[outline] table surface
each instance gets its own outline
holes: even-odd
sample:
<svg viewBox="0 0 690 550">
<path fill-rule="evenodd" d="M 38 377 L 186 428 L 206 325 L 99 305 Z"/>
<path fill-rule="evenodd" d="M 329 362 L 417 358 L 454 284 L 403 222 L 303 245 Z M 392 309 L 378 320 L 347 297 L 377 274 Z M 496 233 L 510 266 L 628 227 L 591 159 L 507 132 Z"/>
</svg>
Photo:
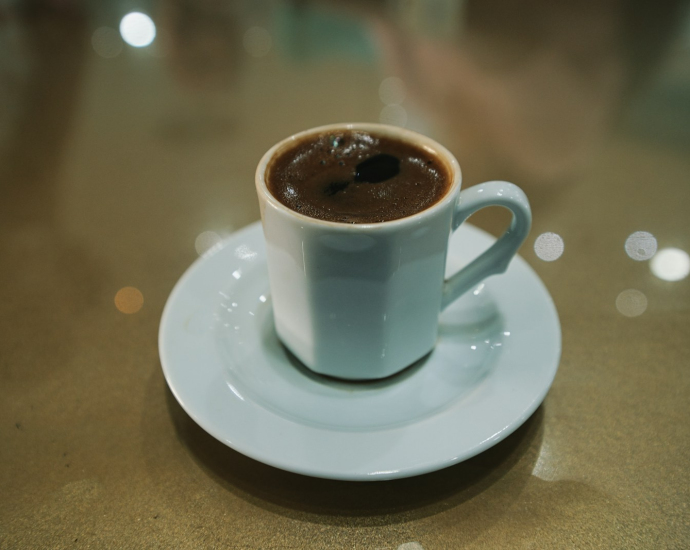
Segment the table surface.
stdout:
<svg viewBox="0 0 690 550">
<path fill-rule="evenodd" d="M 6 2 L 0 9 L 0 516 L 0 548 L 374 548 L 383 549 L 502 548 L 686 548 L 690 546 L 690 342 L 690 279 L 686 276 L 690 246 L 690 21 L 683 2 L 652 3 L 512 1 L 249 2 L 172 0 L 104 3 L 69 1 Z M 531 199 L 535 223 L 520 253 L 550 289 L 562 323 L 563 349 L 559 371 L 544 403 L 522 428 L 493 448 L 465 462 L 431 474 L 389 482 L 353 483 L 309 478 L 260 464 L 219 443 L 188 418 L 167 388 L 159 360 L 157 334 L 164 302 L 184 270 L 215 241 L 259 219 L 253 176 L 259 158 L 272 144 L 297 130 L 340 121 L 381 121 L 413 128 L 445 143 L 462 164 L 465 187 L 494 178 L 519 183 Z M 137 48 L 124 41 L 146 40 L 146 28 L 121 18 L 134 9 L 150 15 L 157 31 L 153 44 Z M 508 222 L 504 212 L 491 209 L 472 217 L 473 224 L 498 235 Z"/>
</svg>

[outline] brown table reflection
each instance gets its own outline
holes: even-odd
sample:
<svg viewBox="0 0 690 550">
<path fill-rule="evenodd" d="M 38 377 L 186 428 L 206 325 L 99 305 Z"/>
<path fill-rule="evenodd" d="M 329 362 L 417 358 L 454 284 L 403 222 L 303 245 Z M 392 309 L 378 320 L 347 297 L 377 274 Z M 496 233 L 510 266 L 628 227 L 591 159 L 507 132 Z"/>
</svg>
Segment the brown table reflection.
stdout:
<svg viewBox="0 0 690 550">
<path fill-rule="evenodd" d="M 689 548 L 690 420 L 689 394 L 690 258 L 690 17 L 685 3 L 432 0 L 363 2 L 176 0 L 102 3 L 33 0 L 0 5 L 0 433 L 0 548 L 370 548 L 411 550 L 445 548 Z M 309 127 L 340 121 L 381 121 L 416 129 L 445 143 L 461 161 L 465 187 L 490 179 L 512 180 L 528 192 L 534 212 L 533 231 L 521 252 L 551 291 L 562 322 L 563 354 L 555 382 L 543 405 L 516 433 L 476 458 L 430 474 L 391 482 L 351 483 L 309 478 L 260 464 L 219 443 L 194 423 L 167 389 L 158 355 L 157 334 L 162 308 L 174 284 L 192 261 L 220 239 L 259 219 L 252 175 L 261 154 L 280 138 Z M 498 235 L 508 221 L 504 212 L 489 210 L 472 217 L 472 223 Z M 147 15 L 124 21 L 129 12 Z"/>
</svg>

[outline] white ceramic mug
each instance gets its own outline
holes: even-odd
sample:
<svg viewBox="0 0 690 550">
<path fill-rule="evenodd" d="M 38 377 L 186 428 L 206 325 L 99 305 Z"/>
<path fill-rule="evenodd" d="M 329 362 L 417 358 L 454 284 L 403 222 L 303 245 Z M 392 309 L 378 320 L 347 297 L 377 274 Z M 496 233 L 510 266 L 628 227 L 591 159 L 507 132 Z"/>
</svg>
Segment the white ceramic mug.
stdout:
<svg viewBox="0 0 690 550">
<path fill-rule="evenodd" d="M 293 135 L 272 147 L 262 158 L 255 174 L 265 240 L 275 326 L 280 340 L 305 365 L 317 373 L 345 379 L 360 380 L 384 378 L 403 370 L 430 352 L 437 339 L 439 314 L 446 306 L 490 275 L 503 273 L 529 232 L 532 218 L 529 203 L 521 189 L 509 182 L 491 181 L 460 192 L 461 172 L 457 161 L 447 149 L 429 138 L 408 130 L 379 124 L 359 123 L 323 126 Z M 266 169 L 271 160 L 298 141 L 314 134 L 344 130 L 364 131 L 416 144 L 435 154 L 447 166 L 452 182 L 443 198 L 432 206 L 411 216 L 381 223 L 355 224 L 326 221 L 305 216 L 280 203 L 268 190 L 265 180 Z M 475 211 L 488 206 L 503 206 L 513 212 L 510 227 L 490 248 L 448 280 L 443 280 L 450 234 Z"/>
</svg>

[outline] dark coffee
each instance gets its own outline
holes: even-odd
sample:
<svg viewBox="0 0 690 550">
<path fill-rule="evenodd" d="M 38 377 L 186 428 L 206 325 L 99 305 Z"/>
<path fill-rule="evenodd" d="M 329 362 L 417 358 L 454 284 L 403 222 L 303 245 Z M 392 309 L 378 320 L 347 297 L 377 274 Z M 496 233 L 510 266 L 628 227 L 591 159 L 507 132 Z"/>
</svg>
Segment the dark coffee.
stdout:
<svg viewBox="0 0 690 550">
<path fill-rule="evenodd" d="M 412 143 L 359 130 L 322 133 L 302 139 L 278 154 L 269 164 L 266 171 L 266 184 L 271 194 L 283 204 L 296 212 L 323 220 L 348 223 L 376 223 L 407 217 L 423 210 L 438 202 L 448 192 L 451 182 L 450 170 L 439 157 Z"/>
</svg>

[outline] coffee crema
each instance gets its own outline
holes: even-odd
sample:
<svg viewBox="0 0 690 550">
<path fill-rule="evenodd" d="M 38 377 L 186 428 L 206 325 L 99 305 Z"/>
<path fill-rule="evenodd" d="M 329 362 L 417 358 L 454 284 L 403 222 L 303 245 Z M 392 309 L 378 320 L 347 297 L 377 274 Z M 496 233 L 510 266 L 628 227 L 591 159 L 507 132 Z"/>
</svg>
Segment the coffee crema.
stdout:
<svg viewBox="0 0 690 550">
<path fill-rule="evenodd" d="M 321 133 L 303 138 L 277 154 L 266 169 L 266 184 L 269 191 L 278 201 L 296 212 L 322 220 L 355 224 L 376 223 L 407 217 L 427 209 L 444 197 L 451 185 L 451 172 L 437 155 L 407 141 L 359 130 L 347 130 Z"/>
</svg>

